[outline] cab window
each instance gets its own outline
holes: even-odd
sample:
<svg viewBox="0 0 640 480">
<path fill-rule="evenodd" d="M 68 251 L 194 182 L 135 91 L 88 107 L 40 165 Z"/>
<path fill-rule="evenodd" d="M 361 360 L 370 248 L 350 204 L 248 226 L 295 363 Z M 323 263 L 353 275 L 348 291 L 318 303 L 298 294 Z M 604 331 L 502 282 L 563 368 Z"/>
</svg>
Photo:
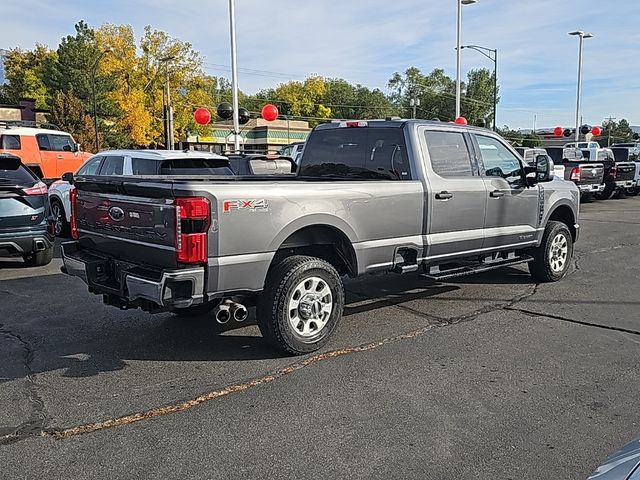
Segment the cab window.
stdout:
<svg viewBox="0 0 640 480">
<path fill-rule="evenodd" d="M 47 151 L 51 150 L 50 142 L 49 140 L 49 136 L 46 134 L 37 134 L 36 137 L 40 151 Z"/>
<path fill-rule="evenodd" d="M 522 166 L 518 157 L 514 154 L 501 142 L 495 138 L 482 135 L 474 135 L 477 141 L 484 167 L 484 176 L 495 176 L 503 178 L 509 182 L 512 183 L 522 178 Z"/>
<path fill-rule="evenodd" d="M 4 149 L 15 150 L 21 150 L 21 145 L 20 136 L 16 135 L 9 135 L 5 134 L 0 137 L 1 141 L 0 144 L 0 148 Z"/>
<path fill-rule="evenodd" d="M 63 151 L 68 152 L 72 152 L 74 144 L 70 136 L 66 135 L 53 135 L 49 135 L 50 150 L 59 152 Z"/>
<path fill-rule="evenodd" d="M 436 174 L 442 177 L 468 177 L 473 176 L 472 164 L 467 145 L 463 134 L 458 132 L 429 131 L 425 131 L 425 136 L 431 164 L 433 169 Z"/>
<path fill-rule="evenodd" d="M 77 175 L 96 175 L 99 169 L 101 161 L 102 161 L 102 157 L 94 157 L 89 160 L 78 170 Z"/>
</svg>

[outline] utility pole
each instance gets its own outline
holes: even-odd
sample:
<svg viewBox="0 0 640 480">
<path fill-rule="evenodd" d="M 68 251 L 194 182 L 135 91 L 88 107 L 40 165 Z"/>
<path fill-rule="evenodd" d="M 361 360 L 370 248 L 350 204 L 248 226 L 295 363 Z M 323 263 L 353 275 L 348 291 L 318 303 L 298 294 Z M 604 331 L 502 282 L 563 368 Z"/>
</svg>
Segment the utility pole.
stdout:
<svg viewBox="0 0 640 480">
<path fill-rule="evenodd" d="M 607 146 L 609 147 L 611 144 L 611 140 L 612 122 L 618 119 L 616 118 L 611 116 L 606 119 L 607 120 L 608 134 Z"/>
<path fill-rule="evenodd" d="M 163 93 L 163 104 L 165 135 L 165 148 L 168 150 L 174 150 L 173 112 L 170 97 L 169 66 L 169 62 L 175 59 L 176 57 L 172 55 L 161 58 L 159 61 L 165 65 L 165 87 Z"/>
<path fill-rule="evenodd" d="M 575 139 L 576 145 L 579 141 L 580 129 L 580 113 L 581 101 L 582 79 L 583 53 L 583 49 L 584 39 L 593 38 L 594 35 L 588 32 L 581 31 L 569 32 L 569 35 L 575 36 L 579 36 L 579 47 L 578 64 L 577 87 L 576 103 L 575 122 Z"/>
<path fill-rule="evenodd" d="M 416 113 L 417 107 L 419 107 L 421 103 L 420 104 L 420 99 L 415 97 L 410 99 L 410 105 L 412 108 L 412 119 L 415 119 L 416 117 Z"/>
<path fill-rule="evenodd" d="M 233 119 L 234 150 L 235 154 L 240 152 L 240 134 L 238 104 L 237 64 L 236 43 L 235 7 L 235 0 L 229 0 L 229 10 L 230 32 L 231 56 L 232 91 Z"/>
</svg>

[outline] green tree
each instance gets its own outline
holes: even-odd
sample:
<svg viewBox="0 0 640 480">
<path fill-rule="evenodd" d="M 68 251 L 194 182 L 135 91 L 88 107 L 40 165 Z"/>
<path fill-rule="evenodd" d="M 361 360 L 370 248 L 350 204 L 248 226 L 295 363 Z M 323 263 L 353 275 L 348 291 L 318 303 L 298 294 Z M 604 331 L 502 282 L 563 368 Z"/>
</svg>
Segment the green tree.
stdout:
<svg viewBox="0 0 640 480">
<path fill-rule="evenodd" d="M 604 122 L 601 135 L 597 139 L 597 140 L 601 146 L 607 146 L 614 143 L 623 143 L 637 141 L 627 119 L 622 119 L 617 122 L 614 120 Z"/>
<path fill-rule="evenodd" d="M 473 69 L 468 74 L 468 80 L 465 93 L 461 101 L 461 107 L 462 115 L 466 117 L 470 122 L 474 123 L 483 118 L 489 126 L 493 121 L 494 80 L 494 74 L 487 69 Z"/>
<path fill-rule="evenodd" d="M 30 98 L 35 100 L 35 106 L 38 108 L 45 108 L 48 103 L 48 91 L 43 79 L 43 69 L 45 64 L 50 61 L 55 61 L 57 54 L 43 45 L 37 44 L 33 51 L 25 51 L 18 49 L 11 50 L 7 55 L 5 61 L 5 68 L 6 84 L 3 89 L 4 101 L 10 103 L 16 103 L 22 98 Z"/>
<path fill-rule="evenodd" d="M 81 100 L 74 96 L 72 92 L 56 92 L 53 96 L 50 102 L 50 120 L 64 131 L 71 133 L 76 141 L 81 144 L 84 150 L 94 152 L 95 148 L 95 140 L 92 119 L 86 112 L 84 105 Z"/>
</svg>

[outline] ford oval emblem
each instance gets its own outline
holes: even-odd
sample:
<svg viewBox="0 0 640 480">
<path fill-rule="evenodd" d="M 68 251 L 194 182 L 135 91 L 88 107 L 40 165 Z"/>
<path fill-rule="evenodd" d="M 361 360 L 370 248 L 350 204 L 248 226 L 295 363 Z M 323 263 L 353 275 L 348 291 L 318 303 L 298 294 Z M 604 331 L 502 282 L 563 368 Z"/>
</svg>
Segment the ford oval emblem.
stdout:
<svg viewBox="0 0 640 480">
<path fill-rule="evenodd" d="M 115 221 L 120 221 L 124 219 L 125 215 L 125 213 L 123 209 L 119 207 L 115 206 L 109 209 L 108 212 L 110 218 Z"/>
</svg>

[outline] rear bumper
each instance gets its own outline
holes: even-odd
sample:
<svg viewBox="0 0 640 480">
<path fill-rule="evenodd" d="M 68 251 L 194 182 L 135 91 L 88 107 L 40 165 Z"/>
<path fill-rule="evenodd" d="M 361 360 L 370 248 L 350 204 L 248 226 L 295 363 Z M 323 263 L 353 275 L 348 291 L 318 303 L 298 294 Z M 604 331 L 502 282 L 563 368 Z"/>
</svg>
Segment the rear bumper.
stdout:
<svg viewBox="0 0 640 480">
<path fill-rule="evenodd" d="M 107 258 L 78 248 L 77 242 L 62 243 L 63 273 L 80 278 L 88 285 L 90 292 L 104 295 L 105 302 L 123 308 L 141 308 L 152 311 L 160 309 L 183 308 L 202 303 L 204 299 L 205 273 L 204 267 L 175 270 L 155 270 Z"/>
<path fill-rule="evenodd" d="M 636 186 L 636 181 L 634 180 L 616 180 L 615 183 L 617 188 L 632 188 Z"/>
<path fill-rule="evenodd" d="M 20 256 L 47 249 L 52 247 L 54 243 L 54 237 L 49 233 L 46 228 L 40 229 L 36 229 L 23 232 L 14 232 L 0 233 L 0 257 L 5 256 Z"/>
<path fill-rule="evenodd" d="M 603 191 L 606 185 L 602 184 L 576 184 L 579 189 L 581 193 L 598 193 Z"/>
</svg>

